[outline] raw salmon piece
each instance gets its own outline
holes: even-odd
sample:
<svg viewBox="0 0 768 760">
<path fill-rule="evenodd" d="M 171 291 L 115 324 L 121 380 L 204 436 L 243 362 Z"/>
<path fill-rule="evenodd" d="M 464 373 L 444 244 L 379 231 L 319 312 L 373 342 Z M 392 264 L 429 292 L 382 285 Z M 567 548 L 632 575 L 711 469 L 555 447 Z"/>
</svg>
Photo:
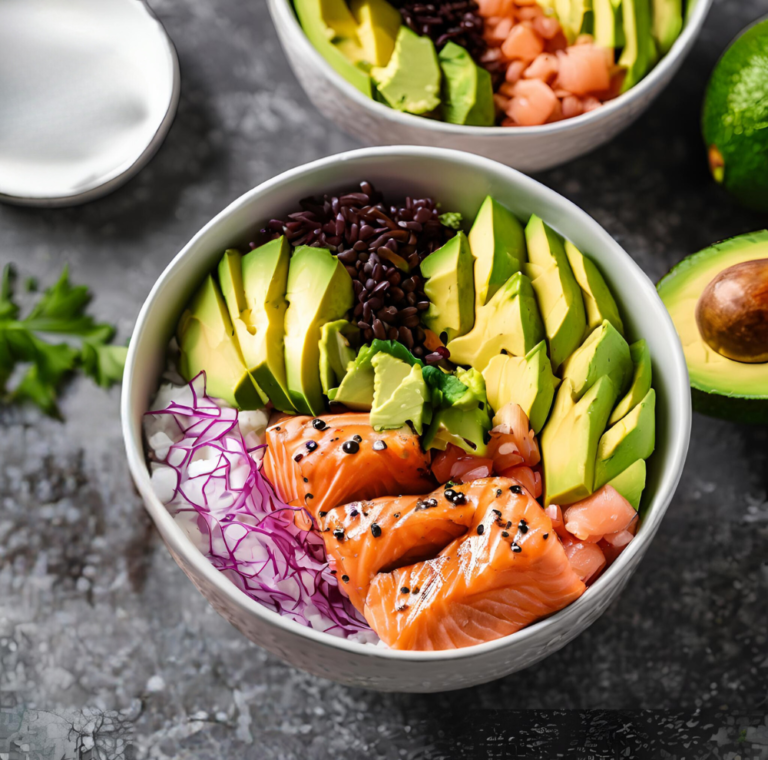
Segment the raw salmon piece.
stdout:
<svg viewBox="0 0 768 760">
<path fill-rule="evenodd" d="M 570 536 L 562 540 L 565 553 L 574 571 L 584 583 L 588 584 L 606 567 L 606 557 L 598 544 L 580 541 Z"/>
<path fill-rule="evenodd" d="M 544 50 L 544 43 L 543 39 L 530 25 L 522 23 L 513 27 L 506 38 L 501 47 L 503 53 L 508 59 L 512 60 L 517 59 L 529 62 L 535 59 Z"/>
<path fill-rule="evenodd" d="M 559 64 L 559 73 L 556 85 L 576 95 L 584 95 L 593 92 L 606 90 L 610 84 L 609 66 L 601 49 L 589 44 L 571 46 L 564 52 L 558 52 Z"/>
<path fill-rule="evenodd" d="M 565 96 L 562 101 L 562 110 L 564 118 L 571 118 L 583 114 L 583 103 L 579 97 L 572 95 Z"/>
<path fill-rule="evenodd" d="M 505 76 L 505 82 L 512 85 L 518 81 L 522 76 L 527 66 L 526 61 L 517 60 L 510 63 L 507 68 Z M 510 97 L 512 93 L 510 89 Z"/>
<path fill-rule="evenodd" d="M 609 566 L 624 550 L 636 533 L 639 521 L 635 519 L 626 530 L 615 534 L 609 534 L 603 537 L 598 543 L 604 554 Z"/>
<path fill-rule="evenodd" d="M 408 427 L 376 433 L 372 430 L 367 413 L 345 413 L 314 418 L 307 416 L 288 417 L 269 427 L 266 434 L 267 450 L 264 459 L 263 472 L 273 485 L 280 498 L 288 503 L 306 507 L 312 515 L 354 500 L 370 499 L 389 494 L 422 494 L 432 490 L 435 486 L 429 470 L 429 455 L 422 450 L 418 436 Z M 346 443 L 354 450 L 351 454 L 343 449 Z"/>
<path fill-rule="evenodd" d="M 501 472 L 515 466 L 524 464 L 530 467 L 534 466 L 541 461 L 541 457 L 538 442 L 527 417 L 520 406 L 510 401 L 493 417 L 494 427 L 491 431 L 488 447 L 489 456 L 493 459 L 495 472 Z M 521 82 L 517 86 L 525 84 Z"/>
<path fill-rule="evenodd" d="M 494 462 L 490 459 L 472 456 L 453 444 L 448 444 L 445 450 L 436 455 L 431 466 L 432 472 L 439 483 L 445 483 L 449 481 L 462 482 L 488 477 L 492 474 Z"/>
<path fill-rule="evenodd" d="M 545 47 L 546 51 L 553 53 L 564 50 L 568 47 L 568 41 L 566 35 L 560 28 L 553 37 L 546 40 Z"/>
<path fill-rule="evenodd" d="M 371 501 L 362 501 L 335 508 L 319 517 L 319 524 L 328 554 L 343 588 L 356 608 L 362 612 L 368 589 L 376 574 L 435 557 L 449 543 L 466 532 L 473 521 L 478 504 L 485 503 L 495 498 L 495 492 L 500 486 L 490 479 L 448 489 L 449 495 L 464 493 L 460 501 L 448 501 L 443 487 L 425 496 L 385 497 Z"/>
<path fill-rule="evenodd" d="M 561 539 L 565 539 L 571 537 L 564 527 L 563 514 L 560 506 L 552 504 L 545 508 L 545 512 L 549 517 L 557 534 Z"/>
<path fill-rule="evenodd" d="M 528 21 L 532 22 L 539 17 L 543 16 L 543 11 L 539 5 L 535 4 L 519 7 L 515 15 L 522 21 Z"/>
<path fill-rule="evenodd" d="M 595 543 L 605 536 L 626 531 L 637 519 L 637 513 L 631 505 L 611 485 L 606 485 L 585 499 L 575 503 L 567 508 L 564 513 L 564 522 L 566 530 L 578 539 Z"/>
<path fill-rule="evenodd" d="M 402 650 L 443 650 L 464 647 L 501 638 L 563 608 L 579 597 L 586 588 L 572 568 L 548 517 L 537 502 L 525 492 L 518 494 L 508 489 L 513 481 L 497 478 L 488 481 L 490 498 L 480 501 L 468 534 L 445 547 L 436 558 L 375 576 L 367 596 L 364 614 L 373 629 L 389 647 Z M 478 487 L 482 481 L 476 481 L 471 487 Z"/>
<path fill-rule="evenodd" d="M 559 66 L 559 62 L 556 55 L 549 53 L 542 53 L 524 70 L 522 77 L 528 79 L 539 79 L 550 85 L 555 80 L 558 74 Z"/>
<path fill-rule="evenodd" d="M 602 106 L 602 104 L 596 97 L 588 96 L 584 98 L 583 104 L 585 113 L 596 109 Z"/>
<path fill-rule="evenodd" d="M 562 35 L 562 29 L 558 19 L 554 16 L 548 16 L 542 14 L 534 19 L 533 24 L 534 29 L 545 41 L 553 40 L 560 32 Z"/>
<path fill-rule="evenodd" d="M 522 486 L 527 489 L 534 498 L 539 498 L 542 493 L 542 480 L 540 472 L 535 471 L 531 468 L 524 465 L 511 467 L 497 474 L 503 477 L 507 477 L 515 480 Z"/>
<path fill-rule="evenodd" d="M 539 80 L 520 80 L 516 85 L 516 94 L 511 101 L 507 113 L 519 126 L 533 126 L 545 123 L 553 112 L 557 104 L 557 99 L 549 86 Z"/>
<path fill-rule="evenodd" d="M 494 102 L 497 112 L 505 113 L 509 105 L 510 98 L 496 92 L 493 97 L 494 97 Z"/>
<path fill-rule="evenodd" d="M 510 34 L 513 27 L 513 20 L 510 18 L 503 18 L 494 26 L 492 26 L 486 30 L 484 37 L 488 43 L 502 46 L 502 53 L 503 51 L 503 44 Z"/>
<path fill-rule="evenodd" d="M 546 123 L 552 123 L 563 119 L 562 106 L 561 102 L 559 98 L 552 113 L 548 119 Z"/>
<path fill-rule="evenodd" d="M 483 17 L 502 16 L 508 15 L 511 11 L 513 3 L 513 0 L 478 0 L 479 12 Z"/>
</svg>

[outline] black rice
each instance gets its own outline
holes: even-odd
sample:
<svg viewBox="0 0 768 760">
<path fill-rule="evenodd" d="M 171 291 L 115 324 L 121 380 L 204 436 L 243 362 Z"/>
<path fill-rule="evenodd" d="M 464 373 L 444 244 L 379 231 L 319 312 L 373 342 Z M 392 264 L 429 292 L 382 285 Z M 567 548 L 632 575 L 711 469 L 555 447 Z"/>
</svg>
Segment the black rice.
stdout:
<svg viewBox="0 0 768 760">
<path fill-rule="evenodd" d="M 358 191 L 305 199 L 300 202 L 301 210 L 290 214 L 284 219 L 271 219 L 261 233 L 270 241 L 284 234 L 293 246 L 306 245 L 326 248 L 338 256 L 352 278 L 357 302 L 353 309 L 352 320 L 362 332 L 363 342 L 369 343 L 375 338 L 401 341 L 416 356 L 435 363 L 446 357 L 437 352 L 430 353 L 424 346 L 426 334 L 420 323 L 420 315 L 429 305 L 419 267 L 421 261 L 456 233 L 441 223 L 435 201 L 430 198 L 407 198 L 402 206 L 386 205 L 382 195 L 369 182 L 363 181 Z"/>
</svg>

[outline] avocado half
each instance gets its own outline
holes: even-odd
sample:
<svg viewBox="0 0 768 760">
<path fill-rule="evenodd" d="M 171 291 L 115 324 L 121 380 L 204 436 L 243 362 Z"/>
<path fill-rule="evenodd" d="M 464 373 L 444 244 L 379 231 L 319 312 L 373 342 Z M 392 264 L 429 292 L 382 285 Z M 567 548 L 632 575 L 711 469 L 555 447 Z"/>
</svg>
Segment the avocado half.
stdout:
<svg viewBox="0 0 768 760">
<path fill-rule="evenodd" d="M 768 258 L 768 231 L 764 230 L 739 236 L 714 245 L 686 258 L 673 268 L 657 285 L 658 292 L 671 316 L 682 343 L 690 377 L 694 410 L 701 413 L 737 422 L 756 423 L 768 423 L 768 363 L 748 364 L 729 359 L 712 350 L 702 338 L 697 325 L 695 312 L 698 301 L 705 288 L 720 272 L 742 262 Z"/>
</svg>

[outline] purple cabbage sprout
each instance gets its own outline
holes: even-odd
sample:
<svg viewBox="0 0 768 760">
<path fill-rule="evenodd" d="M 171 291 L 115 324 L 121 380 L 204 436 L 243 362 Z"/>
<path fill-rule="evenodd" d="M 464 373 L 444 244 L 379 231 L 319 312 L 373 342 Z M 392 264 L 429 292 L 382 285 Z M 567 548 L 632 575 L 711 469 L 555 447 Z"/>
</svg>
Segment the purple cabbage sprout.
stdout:
<svg viewBox="0 0 768 760">
<path fill-rule="evenodd" d="M 249 412 L 240 412 L 206 396 L 204 371 L 186 386 L 164 386 L 157 395 L 156 408 L 147 413 L 146 429 L 149 446 L 153 485 L 159 497 L 212 564 L 248 596 L 268 608 L 299 623 L 330 634 L 370 641 L 375 639 L 368 625 L 342 592 L 328 564 L 322 537 L 310 527 L 314 521 L 304 508 L 290 506 L 281 501 L 260 469 L 265 446 L 253 431 L 243 434 Z"/>
</svg>

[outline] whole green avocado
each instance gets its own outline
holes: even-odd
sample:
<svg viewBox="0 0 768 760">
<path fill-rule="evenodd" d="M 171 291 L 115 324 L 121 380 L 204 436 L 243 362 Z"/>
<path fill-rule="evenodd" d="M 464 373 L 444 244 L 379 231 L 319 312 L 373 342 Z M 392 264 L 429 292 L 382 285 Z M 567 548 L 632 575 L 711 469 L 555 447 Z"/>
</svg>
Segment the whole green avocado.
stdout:
<svg viewBox="0 0 768 760">
<path fill-rule="evenodd" d="M 708 85 L 703 106 L 702 123 L 703 135 L 708 152 L 710 169 L 714 178 L 743 205 L 759 211 L 768 211 L 768 74 L 768 19 L 752 25 L 734 41 L 717 64 Z"/>
</svg>

